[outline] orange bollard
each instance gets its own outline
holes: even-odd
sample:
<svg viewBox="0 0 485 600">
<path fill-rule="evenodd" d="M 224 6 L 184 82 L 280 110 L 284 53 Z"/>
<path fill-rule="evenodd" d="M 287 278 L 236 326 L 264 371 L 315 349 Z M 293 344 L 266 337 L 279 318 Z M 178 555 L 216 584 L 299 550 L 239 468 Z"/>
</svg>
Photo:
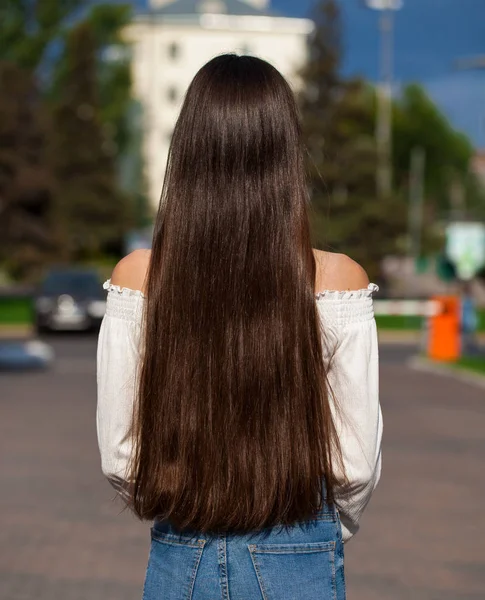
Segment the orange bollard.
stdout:
<svg viewBox="0 0 485 600">
<path fill-rule="evenodd" d="M 461 354 L 461 338 L 460 327 L 461 315 L 460 298 L 453 296 L 439 296 L 432 299 L 438 302 L 442 305 L 442 312 L 439 314 L 430 318 L 429 322 L 428 357 L 433 360 L 440 361 L 455 361 L 459 359 Z"/>
</svg>

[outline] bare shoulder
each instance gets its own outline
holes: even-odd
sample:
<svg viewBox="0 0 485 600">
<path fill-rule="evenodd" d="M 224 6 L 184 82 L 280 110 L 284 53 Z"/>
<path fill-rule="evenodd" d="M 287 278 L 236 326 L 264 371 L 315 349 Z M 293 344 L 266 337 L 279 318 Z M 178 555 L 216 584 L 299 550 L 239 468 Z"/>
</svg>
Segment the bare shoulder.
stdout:
<svg viewBox="0 0 485 600">
<path fill-rule="evenodd" d="M 335 290 L 342 291 L 366 289 L 369 284 L 369 279 L 366 272 L 363 267 L 346 255 L 314 250 L 317 268 L 315 288 L 317 293 L 326 290 Z"/>
<path fill-rule="evenodd" d="M 123 258 L 117 265 L 112 273 L 111 284 L 132 289 L 145 291 L 145 285 L 151 253 L 151 250 L 136 250 Z"/>
</svg>

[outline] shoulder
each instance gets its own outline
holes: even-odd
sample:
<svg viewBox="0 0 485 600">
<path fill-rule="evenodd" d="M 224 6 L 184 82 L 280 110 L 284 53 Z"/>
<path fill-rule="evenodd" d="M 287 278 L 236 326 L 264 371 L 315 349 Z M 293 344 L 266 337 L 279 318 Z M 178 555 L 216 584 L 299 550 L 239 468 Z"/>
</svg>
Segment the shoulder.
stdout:
<svg viewBox="0 0 485 600">
<path fill-rule="evenodd" d="M 367 289 L 369 283 L 369 279 L 365 270 L 355 261 L 346 255 L 314 250 L 316 262 L 316 278 L 315 289 L 316 293 L 328 290 L 336 290 L 341 291 Z"/>
<path fill-rule="evenodd" d="M 111 277 L 111 283 L 118 286 L 128 288 L 135 290 L 145 291 L 146 278 L 150 260 L 151 250 L 136 250 L 123 258 L 116 266 Z"/>
</svg>

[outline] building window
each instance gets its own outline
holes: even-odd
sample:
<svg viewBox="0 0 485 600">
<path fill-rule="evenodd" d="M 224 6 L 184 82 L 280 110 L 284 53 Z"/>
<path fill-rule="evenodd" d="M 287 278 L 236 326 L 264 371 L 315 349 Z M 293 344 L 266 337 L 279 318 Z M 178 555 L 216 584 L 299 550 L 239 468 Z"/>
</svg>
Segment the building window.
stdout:
<svg viewBox="0 0 485 600">
<path fill-rule="evenodd" d="M 175 87 L 172 86 L 168 88 L 167 94 L 168 98 L 171 103 L 175 103 L 177 101 L 178 97 L 177 91 Z"/>
<path fill-rule="evenodd" d="M 176 60 L 180 55 L 180 46 L 176 43 L 174 42 L 169 45 L 168 52 L 169 56 L 172 60 Z"/>
</svg>

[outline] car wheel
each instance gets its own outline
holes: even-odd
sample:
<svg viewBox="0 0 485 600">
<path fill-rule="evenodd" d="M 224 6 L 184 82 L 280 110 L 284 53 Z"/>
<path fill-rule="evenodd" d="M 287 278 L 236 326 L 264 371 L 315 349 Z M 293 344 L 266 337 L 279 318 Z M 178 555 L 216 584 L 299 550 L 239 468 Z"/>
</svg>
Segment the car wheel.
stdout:
<svg viewBox="0 0 485 600">
<path fill-rule="evenodd" d="M 36 323 L 35 326 L 35 331 L 37 335 L 40 335 L 48 333 L 50 331 L 49 327 L 46 326 L 39 323 Z"/>
</svg>

